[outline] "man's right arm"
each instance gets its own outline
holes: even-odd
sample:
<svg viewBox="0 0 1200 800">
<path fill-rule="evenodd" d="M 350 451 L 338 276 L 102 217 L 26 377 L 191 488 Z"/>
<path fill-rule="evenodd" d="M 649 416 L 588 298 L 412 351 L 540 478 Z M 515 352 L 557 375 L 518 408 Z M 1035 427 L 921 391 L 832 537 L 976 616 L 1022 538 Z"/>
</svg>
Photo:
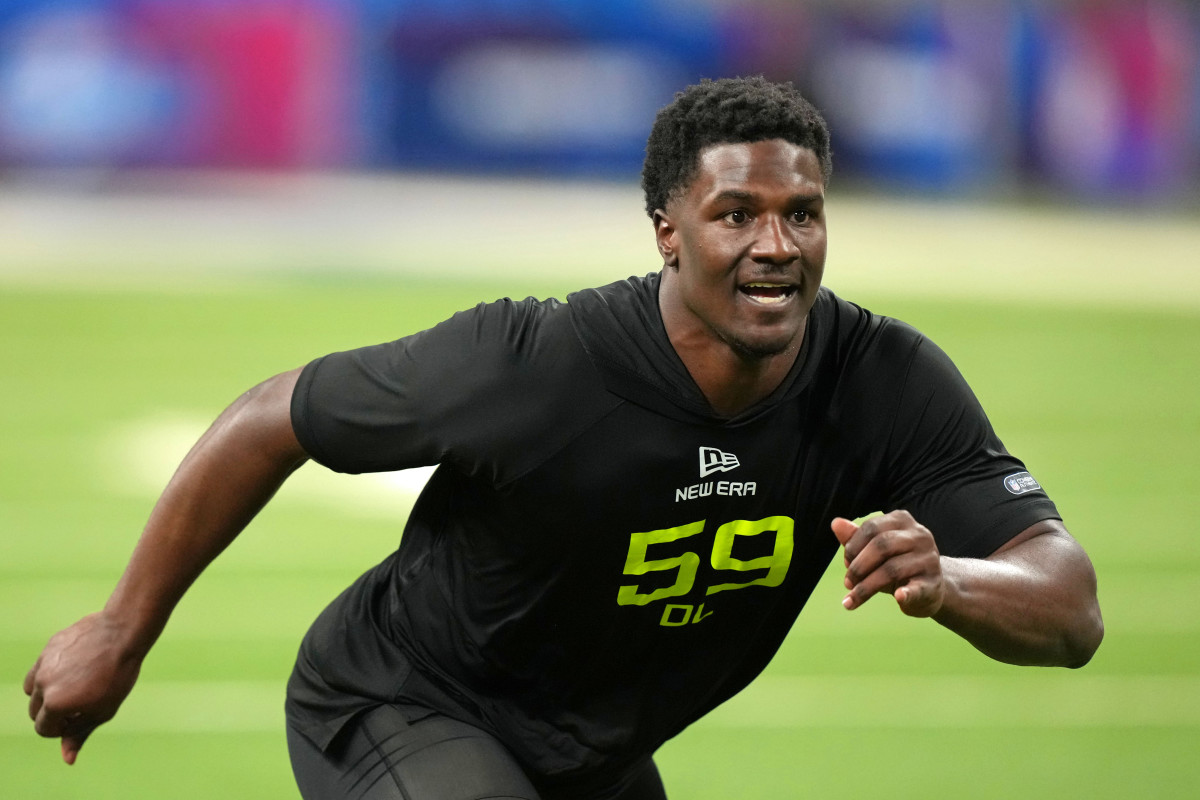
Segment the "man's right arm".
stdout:
<svg viewBox="0 0 1200 800">
<path fill-rule="evenodd" d="M 300 373 L 298 369 L 271 378 L 247 392 L 227 408 L 188 453 L 158 501 L 125 570 L 104 608 L 53 636 L 24 681 L 30 700 L 29 712 L 39 735 L 62 739 L 63 759 L 71 764 L 90 732 L 113 716 L 135 682 L 143 659 L 162 631 L 174 607 L 197 576 L 238 535 L 293 471 L 309 458 L 293 433 L 290 412 L 291 394 Z"/>
</svg>

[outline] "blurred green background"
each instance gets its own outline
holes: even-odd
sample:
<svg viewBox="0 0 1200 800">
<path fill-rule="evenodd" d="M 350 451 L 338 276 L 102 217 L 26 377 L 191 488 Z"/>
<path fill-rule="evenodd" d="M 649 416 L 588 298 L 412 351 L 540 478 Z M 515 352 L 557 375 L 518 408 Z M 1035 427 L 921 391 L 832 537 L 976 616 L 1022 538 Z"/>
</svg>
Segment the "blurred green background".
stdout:
<svg viewBox="0 0 1200 800">
<path fill-rule="evenodd" d="M 430 325 L 460 308 L 501 296 L 550 295 L 656 268 L 652 240 L 632 187 L 462 183 L 434 201 L 408 183 L 378 183 L 363 203 L 394 222 L 366 244 L 357 229 L 313 228 L 324 199 L 341 207 L 345 195 L 271 182 L 204 190 L 202 202 L 228 211 L 197 228 L 187 200 L 137 189 L 93 197 L 78 226 L 53 192 L 0 198 L 0 209 L 31 214 L 0 243 L 0 754 L 0 796 L 16 798 L 294 797 L 282 727 L 282 691 L 298 641 L 315 614 L 350 580 L 395 547 L 412 493 L 402 478 L 335 476 L 307 465 L 184 599 L 119 717 L 94 735 L 72 769 L 60 764 L 57 744 L 33 735 L 20 682 L 50 634 L 103 604 L 159 491 L 188 445 L 230 400 L 259 380 L 333 350 L 386 340 Z M 1108 635 L 1095 660 L 1081 671 L 1021 669 L 993 663 L 931 622 L 905 619 L 883 598 L 847 614 L 836 570 L 819 587 L 775 663 L 753 687 L 666 746 L 658 757 L 672 797 L 696 800 L 792 796 L 1192 798 L 1200 784 L 1200 541 L 1190 526 L 1197 517 L 1200 365 L 1200 228 L 1191 216 L 839 197 L 830 202 L 831 253 L 825 283 L 858 303 L 916 324 L 951 354 L 981 398 L 1002 438 L 1047 488 L 1097 567 Z M 239 203 L 280 211 L 268 219 L 238 214 Z M 316 199 L 309 218 L 279 197 Z M 54 219 L 35 215 L 42 201 Z"/>
</svg>

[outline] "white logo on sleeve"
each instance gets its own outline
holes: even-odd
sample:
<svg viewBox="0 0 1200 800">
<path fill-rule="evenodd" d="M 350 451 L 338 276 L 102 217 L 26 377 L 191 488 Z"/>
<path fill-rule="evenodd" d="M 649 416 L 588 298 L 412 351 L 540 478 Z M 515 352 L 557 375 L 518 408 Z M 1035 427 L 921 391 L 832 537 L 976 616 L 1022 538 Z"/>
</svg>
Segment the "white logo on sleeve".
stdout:
<svg viewBox="0 0 1200 800">
<path fill-rule="evenodd" d="M 1006 489 L 1014 495 L 1018 495 L 1037 490 L 1042 488 L 1038 482 L 1033 478 L 1029 472 L 1024 471 L 1009 475 L 1004 478 L 1004 484 Z"/>
<path fill-rule="evenodd" d="M 699 447 L 700 477 L 705 477 L 714 472 L 720 471 L 725 472 L 730 471 L 740 466 L 740 462 L 736 456 L 711 447 Z"/>
</svg>

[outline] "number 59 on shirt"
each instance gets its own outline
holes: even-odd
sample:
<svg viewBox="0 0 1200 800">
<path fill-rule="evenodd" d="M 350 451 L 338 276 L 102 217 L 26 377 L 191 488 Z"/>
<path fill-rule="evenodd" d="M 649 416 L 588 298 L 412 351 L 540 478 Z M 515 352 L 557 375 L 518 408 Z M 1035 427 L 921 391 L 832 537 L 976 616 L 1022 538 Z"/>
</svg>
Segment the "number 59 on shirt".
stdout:
<svg viewBox="0 0 1200 800">
<path fill-rule="evenodd" d="M 710 562 L 714 570 L 745 572 L 767 569 L 766 575 L 749 581 L 715 583 L 706 588 L 705 595 L 753 586 L 779 587 L 786 576 L 793 554 L 794 520 L 786 516 L 773 516 L 758 520 L 736 520 L 722 524 L 715 532 Z M 636 575 L 678 569 L 673 585 L 642 593 L 636 583 L 619 586 L 617 601 L 619 605 L 643 605 L 666 598 L 687 595 L 692 591 L 702 558 L 695 552 L 687 551 L 668 558 L 647 559 L 648 550 L 651 546 L 685 539 L 704 532 L 706 519 L 675 527 L 631 534 L 623 575 Z M 772 553 L 745 561 L 731 555 L 738 537 L 761 536 L 769 533 L 775 536 Z"/>
</svg>

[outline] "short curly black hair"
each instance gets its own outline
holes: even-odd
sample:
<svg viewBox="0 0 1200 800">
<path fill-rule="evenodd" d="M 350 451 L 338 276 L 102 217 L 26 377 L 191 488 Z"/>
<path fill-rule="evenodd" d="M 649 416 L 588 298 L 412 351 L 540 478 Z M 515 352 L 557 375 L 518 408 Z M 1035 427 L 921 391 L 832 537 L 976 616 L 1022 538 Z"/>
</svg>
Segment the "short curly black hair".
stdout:
<svg viewBox="0 0 1200 800">
<path fill-rule="evenodd" d="M 759 76 L 713 80 L 705 79 L 676 94 L 674 101 L 659 111 L 648 139 L 642 177 L 647 212 L 652 218 L 656 210 L 666 208 L 667 202 L 686 188 L 695 176 L 700 151 L 712 144 L 750 142 L 779 138 L 812 150 L 819 162 L 824 182 L 828 184 L 832 169 L 829 130 L 821 114 L 790 82 L 776 83 Z"/>
</svg>

